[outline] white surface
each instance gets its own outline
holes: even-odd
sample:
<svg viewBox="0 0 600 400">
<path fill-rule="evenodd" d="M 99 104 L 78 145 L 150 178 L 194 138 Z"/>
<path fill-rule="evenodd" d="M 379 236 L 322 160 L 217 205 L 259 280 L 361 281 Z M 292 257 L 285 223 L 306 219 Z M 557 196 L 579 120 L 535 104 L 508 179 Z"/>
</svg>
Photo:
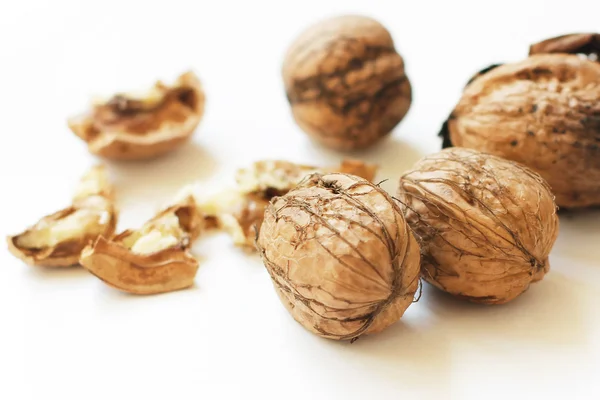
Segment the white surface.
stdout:
<svg viewBox="0 0 600 400">
<path fill-rule="evenodd" d="M 232 398 L 283 399 L 389 399 L 600 398 L 600 318 L 598 296 L 600 289 L 600 213 L 588 212 L 561 219 L 561 233 L 551 257 L 552 273 L 511 305 L 485 308 L 456 301 L 426 287 L 420 302 L 410 307 L 402 321 L 380 335 L 363 338 L 352 345 L 319 339 L 296 324 L 280 304 L 260 261 L 234 249 L 224 235 L 200 241 L 193 250 L 203 258 L 194 289 L 159 296 L 141 297 L 118 293 L 81 269 L 55 270 L 28 267 L 9 255 L 4 245 L 0 252 L 0 399 L 209 399 Z M 336 163 L 342 156 L 311 144 L 292 121 L 278 71 L 286 47 L 300 30 L 321 17 L 348 12 L 365 12 L 381 20 L 390 29 L 405 60 L 415 97 L 409 114 L 390 139 L 357 156 L 380 163 L 386 188 L 393 190 L 399 174 L 424 154 L 439 149 L 436 133 L 471 73 L 493 62 L 516 60 L 525 55 L 531 42 L 561 33 L 599 30 L 600 3 L 595 0 L 562 2 L 368 1 L 239 1 L 95 2 L 57 1 L 2 1 L 0 7 L 0 167 L 1 181 L 0 234 L 15 233 L 41 216 L 64 206 L 79 175 L 96 160 L 66 127 L 65 118 L 85 107 L 91 95 L 144 87 L 156 78 L 170 79 L 189 67 L 198 71 L 207 91 L 207 112 L 192 144 L 153 163 L 110 163 L 122 212 L 120 228 L 139 225 L 181 185 L 199 179 L 209 187 L 233 182 L 232 171 L 260 158 L 281 158 L 317 164 Z"/>
</svg>

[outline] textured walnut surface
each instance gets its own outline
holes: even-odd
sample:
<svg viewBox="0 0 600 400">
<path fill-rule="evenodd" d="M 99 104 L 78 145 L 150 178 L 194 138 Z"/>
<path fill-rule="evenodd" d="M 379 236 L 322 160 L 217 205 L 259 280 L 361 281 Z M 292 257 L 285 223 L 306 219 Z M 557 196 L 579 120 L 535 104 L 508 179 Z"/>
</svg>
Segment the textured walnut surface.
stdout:
<svg viewBox="0 0 600 400">
<path fill-rule="evenodd" d="M 259 234 L 258 247 L 280 299 L 296 320 L 309 330 L 324 337 L 345 340 L 380 331 L 398 320 L 412 301 L 418 286 L 419 262 L 418 246 L 403 218 L 400 208 L 382 189 L 363 179 L 345 174 L 314 174 L 285 196 L 274 199 L 266 210 L 265 219 Z"/>
<path fill-rule="evenodd" d="M 541 174 L 551 186 L 559 206 L 569 207 L 580 207 L 600 204 L 600 64 L 575 55 L 557 54 L 541 54 L 532 56 L 521 62 L 499 66 L 475 79 L 465 90 L 462 97 L 447 122 L 447 136 L 445 144 L 471 148 L 490 153 L 523 163 Z"/>
<path fill-rule="evenodd" d="M 558 235 L 558 220 L 552 194 L 548 185 L 538 174 L 517 163 L 467 149 L 452 148 L 424 158 L 400 179 L 398 195 L 407 220 L 419 242 L 422 256 L 422 275 L 426 281 L 452 294 L 478 303 L 497 304 L 510 301 L 527 289 L 531 282 L 541 279 L 549 269 L 548 255 Z"/>
<path fill-rule="evenodd" d="M 375 20 L 359 16 L 343 16 L 323 21 L 309 28 L 299 36 L 289 49 L 283 65 L 283 77 L 288 99 L 295 119 L 301 128 L 313 137 L 330 147 L 340 149 L 349 149 L 366 147 L 391 132 L 408 111 L 411 101 L 411 87 L 405 73 L 403 59 L 397 52 L 389 32 Z"/>
</svg>

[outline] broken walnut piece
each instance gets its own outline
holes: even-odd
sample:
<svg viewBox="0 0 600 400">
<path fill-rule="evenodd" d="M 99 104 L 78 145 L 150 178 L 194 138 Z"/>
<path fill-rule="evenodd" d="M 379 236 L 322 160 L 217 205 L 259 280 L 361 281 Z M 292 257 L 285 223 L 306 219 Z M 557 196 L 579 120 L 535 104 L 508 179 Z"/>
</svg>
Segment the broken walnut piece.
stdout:
<svg viewBox="0 0 600 400">
<path fill-rule="evenodd" d="M 76 188 L 71 206 L 43 218 L 20 234 L 8 238 L 8 246 L 12 254 L 31 265 L 51 267 L 66 267 L 78 264 L 80 253 L 86 245 L 100 236 L 110 237 L 114 232 L 117 220 L 117 214 L 113 202 L 113 189 L 103 166 L 95 166 L 82 177 Z"/>
<path fill-rule="evenodd" d="M 200 81 L 193 72 L 186 72 L 180 76 L 171 87 L 159 81 L 145 94 L 116 94 L 109 100 L 96 102 L 90 111 L 70 119 L 68 123 L 71 130 L 88 144 L 88 148 L 91 153 L 107 158 L 129 160 L 151 158 L 169 152 L 184 143 L 193 133 L 203 116 L 205 97 Z"/>
<path fill-rule="evenodd" d="M 327 173 L 341 173 L 348 174 L 360 177 L 367 180 L 371 182 L 373 181 L 377 172 L 378 167 L 373 164 L 368 164 L 358 160 L 350 159 L 344 159 L 339 167 L 333 168 L 327 168 L 323 170 Z"/>
<path fill-rule="evenodd" d="M 235 245 L 255 252 L 255 239 L 264 217 L 264 211 L 269 204 L 269 200 L 253 194 L 247 194 L 239 197 L 242 199 L 235 207 L 222 214 L 218 217 L 219 226 L 231 236 Z"/>
<path fill-rule="evenodd" d="M 579 54 L 583 54 L 592 59 L 599 62 L 600 48 L 600 34 L 596 33 L 578 33 L 559 36 L 544 40 L 538 43 L 531 45 L 529 55 L 552 53 Z"/>
<path fill-rule="evenodd" d="M 187 197 L 182 201 L 163 210 L 147 222 L 138 230 L 126 230 L 109 240 L 100 236 L 97 241 L 83 250 L 80 262 L 87 270 L 109 285 L 126 292 L 136 294 L 154 294 L 168 292 L 186 288 L 192 285 L 199 266 L 197 259 L 189 253 L 192 242 L 203 230 L 203 219 L 192 197 Z"/>
<path fill-rule="evenodd" d="M 232 237 L 235 245 L 255 252 L 255 239 L 263 220 L 265 210 L 272 198 L 284 195 L 299 184 L 306 176 L 318 172 L 324 173 L 339 172 L 355 175 L 371 181 L 375 176 L 377 166 L 357 160 L 346 159 L 339 166 L 322 168 L 278 160 L 264 160 L 256 162 L 249 168 L 239 170 L 236 175 L 237 188 L 224 190 L 208 196 L 204 195 L 199 185 L 189 185 L 180 192 L 179 199 L 191 194 L 196 200 L 198 207 L 204 215 L 206 223 L 208 228 L 225 230 Z"/>
</svg>

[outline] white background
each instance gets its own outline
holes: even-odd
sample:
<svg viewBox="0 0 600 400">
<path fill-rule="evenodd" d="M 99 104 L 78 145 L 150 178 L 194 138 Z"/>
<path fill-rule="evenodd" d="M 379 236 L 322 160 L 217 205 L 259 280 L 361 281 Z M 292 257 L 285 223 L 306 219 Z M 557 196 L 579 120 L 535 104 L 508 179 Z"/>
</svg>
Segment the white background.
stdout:
<svg viewBox="0 0 600 400">
<path fill-rule="evenodd" d="M 280 304 L 260 260 L 234 249 L 225 235 L 200 241 L 193 250 L 202 258 L 194 289 L 151 297 L 130 296 L 113 290 L 80 268 L 53 270 L 29 267 L 9 255 L 5 247 L 0 250 L 0 399 L 202 399 L 241 398 L 272 399 L 389 399 L 600 398 L 600 302 L 600 213 L 589 211 L 561 217 L 561 233 L 551 256 L 552 270 L 548 277 L 509 305 L 492 307 L 475 306 L 451 299 L 426 286 L 421 301 L 411 306 L 402 321 L 378 336 L 365 337 L 351 345 L 317 338 L 295 323 Z M 233 171 L 261 158 L 279 158 L 322 165 L 336 163 L 343 156 L 312 144 L 292 121 L 281 84 L 280 67 L 286 47 L 304 27 L 323 17 L 349 12 L 370 14 L 388 26 L 405 61 L 415 95 L 411 110 L 389 140 L 356 156 L 380 164 L 385 189 L 394 190 L 399 175 L 419 158 L 440 148 L 436 134 L 471 73 L 494 62 L 518 60 L 526 55 L 529 43 L 562 33 L 600 30 L 600 2 L 590 1 L 469 1 L 186 1 L 3 1 L 0 6 L 0 165 L 1 184 L 0 234 L 16 233 L 42 216 L 66 206 L 77 178 L 96 161 L 66 126 L 66 117 L 87 107 L 89 96 L 145 87 L 158 78 L 170 79 L 192 67 L 204 81 L 207 97 L 206 114 L 190 146 L 149 163 L 110 163 L 121 210 L 120 229 L 143 223 L 179 186 L 198 179 L 209 188 L 233 183 Z"/>
</svg>

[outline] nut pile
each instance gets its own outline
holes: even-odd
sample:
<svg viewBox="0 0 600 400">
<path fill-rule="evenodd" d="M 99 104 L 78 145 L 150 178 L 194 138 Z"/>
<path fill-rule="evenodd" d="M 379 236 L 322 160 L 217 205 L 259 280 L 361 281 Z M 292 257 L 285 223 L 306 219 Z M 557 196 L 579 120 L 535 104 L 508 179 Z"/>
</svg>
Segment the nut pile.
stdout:
<svg viewBox="0 0 600 400">
<path fill-rule="evenodd" d="M 514 300 L 550 271 L 549 255 L 559 232 L 558 207 L 586 207 L 600 204 L 600 34 L 574 34 L 549 39 L 531 46 L 529 56 L 521 62 L 491 66 L 477 73 L 466 85 L 461 98 L 442 128 L 444 150 L 424 157 L 408 172 L 398 171 L 399 185 L 394 198 L 374 182 L 378 166 L 349 158 L 336 166 L 303 165 L 281 160 L 262 160 L 236 172 L 235 186 L 207 194 L 202 182 L 189 184 L 173 195 L 171 202 L 139 228 L 116 233 L 117 221 L 113 189 L 104 166 L 95 166 L 80 180 L 69 207 L 43 218 L 23 232 L 7 239 L 10 252 L 30 265 L 52 267 L 80 265 L 107 284 L 125 292 L 149 295 L 192 287 L 200 264 L 191 250 L 194 242 L 217 230 L 228 232 L 234 244 L 250 252 L 257 251 L 285 308 L 306 329 L 325 338 L 351 341 L 383 330 L 401 318 L 420 291 L 420 279 L 460 299 L 482 304 L 501 304 Z M 403 119 L 411 104 L 411 87 L 390 33 L 378 21 L 358 15 L 328 19 L 309 28 L 291 45 L 283 64 L 283 81 L 294 119 L 303 130 L 322 144 L 340 150 L 362 149 L 382 139 Z M 87 143 L 90 153 L 109 159 L 145 159 L 167 153 L 190 138 L 203 116 L 205 97 L 199 79 L 191 71 L 180 76 L 172 86 L 159 82 L 144 95 L 120 94 L 94 104 L 89 111 L 68 121 L 72 131 Z"/>
</svg>

